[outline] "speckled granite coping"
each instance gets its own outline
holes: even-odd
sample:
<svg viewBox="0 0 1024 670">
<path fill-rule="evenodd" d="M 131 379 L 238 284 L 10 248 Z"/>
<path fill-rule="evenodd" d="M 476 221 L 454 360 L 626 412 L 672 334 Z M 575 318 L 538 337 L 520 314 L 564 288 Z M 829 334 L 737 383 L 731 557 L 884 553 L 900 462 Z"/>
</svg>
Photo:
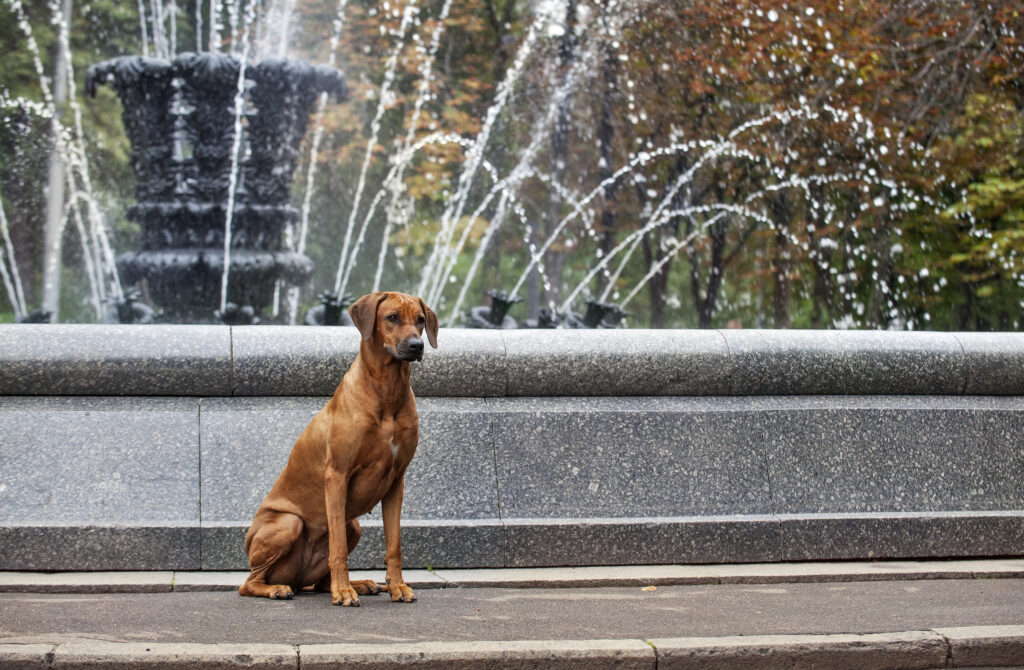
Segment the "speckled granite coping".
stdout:
<svg viewBox="0 0 1024 670">
<path fill-rule="evenodd" d="M 437 350 L 428 350 L 423 362 L 414 368 L 413 386 L 419 396 L 446 397 L 583 396 L 898 395 L 1024 395 L 1024 334 L 857 331 L 685 330 L 529 330 L 501 331 L 442 329 Z M 41 325 L 0 325 L 0 395 L 296 396 L 323 396 L 331 394 L 358 350 L 358 334 L 352 327 Z"/>
<path fill-rule="evenodd" d="M 1007 556 L 1024 555 L 1024 334 L 779 331 L 481 331 L 449 329 L 413 372 L 421 420 L 421 444 L 407 480 L 404 543 L 408 567 L 485 567 Z M 0 570 L 219 570 L 244 568 L 241 539 L 256 507 L 282 467 L 295 438 L 331 393 L 359 348 L 356 329 L 287 327 L 0 325 Z M 379 514 L 370 513 L 352 567 L 377 567 L 384 553 Z"/>
</svg>

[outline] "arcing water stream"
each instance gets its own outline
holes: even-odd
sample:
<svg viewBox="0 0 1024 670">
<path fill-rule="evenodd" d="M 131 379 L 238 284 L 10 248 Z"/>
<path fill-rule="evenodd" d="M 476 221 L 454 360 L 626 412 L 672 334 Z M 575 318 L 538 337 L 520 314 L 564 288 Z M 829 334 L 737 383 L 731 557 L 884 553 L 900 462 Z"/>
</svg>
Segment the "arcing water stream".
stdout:
<svg viewBox="0 0 1024 670">
<path fill-rule="evenodd" d="M 673 129 L 662 147 L 622 129 L 618 168 L 602 160 L 602 177 L 565 178 L 556 158 L 546 165 L 565 107 L 591 93 L 604 58 L 615 57 L 630 13 L 641 11 L 626 1 L 605 7 L 575 0 L 545 0 L 523 21 L 505 69 L 482 104 L 476 128 L 454 132 L 432 106 L 434 86 L 446 75 L 447 65 L 440 60 L 455 1 L 428 6 L 409 0 L 398 6 L 385 1 L 380 7 L 398 28 L 380 26 L 388 45 L 380 77 L 373 86 L 358 169 L 354 170 L 347 209 L 328 221 L 319 221 L 315 203 L 324 155 L 326 93 L 320 96 L 303 169 L 305 176 L 297 228 L 287 227 L 285 246 L 306 253 L 311 229 L 331 228 L 330 249 L 318 249 L 321 266 L 335 254 L 333 293 L 374 289 L 395 281 L 389 258 L 400 268 L 410 260 L 395 247 L 395 235 L 420 226 L 433 238 L 421 257 L 412 260 L 419 281 L 398 288 L 419 293 L 452 323 L 458 323 L 468 297 L 492 279 L 484 275 L 486 254 L 503 240 L 522 239 L 510 294 L 519 294 L 538 270 L 546 286 L 555 281 L 546 276 L 545 260 L 558 249 L 591 248 L 604 232 L 595 223 L 609 189 L 635 188 L 647 203 L 610 243 L 585 260 L 577 254 L 569 285 L 557 287 L 547 307 L 563 314 L 585 296 L 627 304 L 679 254 L 700 245 L 709 228 L 730 219 L 781 234 L 765 201 L 785 188 L 799 195 L 818 219 L 844 230 L 841 211 L 816 195 L 824 187 L 859 185 L 868 200 L 881 199 L 895 211 L 914 203 L 930 208 L 941 205 L 877 173 L 868 159 L 810 174 L 788 169 L 790 146 L 782 147 L 776 162 L 749 150 L 750 138 L 770 128 L 781 137 L 798 136 L 824 113 L 832 124 L 844 124 L 870 159 L 869 141 L 889 152 L 921 149 L 902 146 L 899 134 L 875 127 L 855 109 L 845 110 L 820 103 L 786 109 L 770 108 L 713 138 L 689 139 Z M 246 74 L 250 59 L 279 58 L 302 33 L 296 0 L 212 0 L 194 5 L 195 44 L 232 51 L 241 61 L 234 107 L 235 134 L 224 229 L 220 308 L 227 303 L 232 251 L 234 200 L 247 150 L 244 140 Z M 66 219 L 79 231 L 92 302 L 99 319 L 107 301 L 123 297 L 104 216 L 89 175 L 86 137 L 68 58 L 71 123 L 61 121 L 21 0 L 5 0 L 32 50 L 45 112 L 50 117 L 68 187 Z M 407 179 L 426 158 L 425 149 L 447 144 L 461 148 L 460 158 L 444 169 L 450 185 L 436 216 L 426 219 L 418 210 Z M 140 1 L 141 51 L 166 58 L 179 48 L 178 19 L 184 14 L 174 0 Z M 691 202 L 689 194 L 700 175 L 720 164 L 745 164 L 766 176 L 765 183 L 732 200 Z M 649 234 L 686 219 L 690 233 L 662 239 L 660 253 L 637 272 L 637 252 Z M 328 63 L 347 65 L 337 50 L 347 29 L 347 0 L 338 0 L 329 32 Z M 18 315 L 27 311 L 10 243 L 5 252 L 4 285 Z M 653 189 L 651 176 L 681 156 L 686 167 Z M 400 95 L 407 95 L 400 131 L 385 127 Z M 633 97 L 627 77 L 623 94 L 637 123 L 646 113 Z M 502 142 L 517 121 L 528 140 L 511 147 Z M 292 288 L 287 301 L 288 321 L 296 321 L 301 294 Z M 67 21 L 51 2 L 61 43 L 68 43 Z M 558 70 L 551 53 L 561 48 L 569 67 Z M 829 261 L 817 248 L 801 250 L 821 265 Z M 582 126 L 572 131 L 593 141 L 595 129 Z M 380 241 L 371 254 L 364 251 L 368 239 Z M 415 66 L 410 69 L 409 49 L 415 48 Z"/>
</svg>

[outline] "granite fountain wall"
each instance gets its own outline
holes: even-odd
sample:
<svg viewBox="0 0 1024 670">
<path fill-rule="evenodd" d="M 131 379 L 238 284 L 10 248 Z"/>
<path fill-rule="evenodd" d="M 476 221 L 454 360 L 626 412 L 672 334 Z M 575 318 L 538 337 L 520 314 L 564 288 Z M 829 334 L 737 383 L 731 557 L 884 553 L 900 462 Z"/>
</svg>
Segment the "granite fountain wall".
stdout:
<svg viewBox="0 0 1024 670">
<path fill-rule="evenodd" d="M 437 350 L 429 350 L 413 376 L 421 417 L 421 445 L 407 476 L 403 542 L 408 567 L 453 567 L 735 562 L 1024 555 L 1024 334 L 773 331 L 483 331 L 442 329 Z M 355 329 L 298 327 L 0 325 L 0 570 L 243 569 L 243 533 L 301 430 L 331 393 L 358 350 Z M 364 520 L 364 539 L 352 557 L 354 567 L 382 566 L 384 549 L 378 509 Z"/>
</svg>

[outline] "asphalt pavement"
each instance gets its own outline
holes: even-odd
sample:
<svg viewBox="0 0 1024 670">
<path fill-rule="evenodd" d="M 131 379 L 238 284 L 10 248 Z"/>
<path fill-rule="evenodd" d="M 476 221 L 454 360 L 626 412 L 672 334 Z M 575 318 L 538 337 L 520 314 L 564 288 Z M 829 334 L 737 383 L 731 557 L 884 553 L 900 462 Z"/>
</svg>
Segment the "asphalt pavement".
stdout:
<svg viewBox="0 0 1024 670">
<path fill-rule="evenodd" d="M 853 668 L 1024 667 L 1024 580 L 1020 562 L 1003 562 L 1004 571 L 955 570 L 957 563 L 914 564 L 921 569 L 885 570 L 858 579 L 849 563 L 793 571 L 787 579 L 769 571 L 758 581 L 750 569 L 742 581 L 721 577 L 678 576 L 672 584 L 665 567 L 639 568 L 598 568 L 581 572 L 520 570 L 496 580 L 497 571 L 459 571 L 463 586 L 436 575 L 423 575 L 414 604 L 392 603 L 386 595 L 361 597 L 360 608 L 333 607 L 326 593 L 302 593 L 287 602 L 243 597 L 230 590 L 172 590 L 133 592 L 80 592 L 87 577 L 37 575 L 17 588 L 11 573 L 0 575 L 0 596 L 0 667 L 15 667 L 15 661 L 41 664 L 34 667 L 185 667 L 198 662 L 217 663 L 224 667 L 309 667 L 341 659 L 367 667 L 414 664 L 418 667 L 699 667 L 848 667 Z M 231 573 L 230 579 L 210 580 L 210 588 L 229 588 L 241 573 Z M 67 580 L 65 587 L 41 588 L 39 583 Z M 118 574 L 107 573 L 106 584 L 118 582 Z"/>
</svg>

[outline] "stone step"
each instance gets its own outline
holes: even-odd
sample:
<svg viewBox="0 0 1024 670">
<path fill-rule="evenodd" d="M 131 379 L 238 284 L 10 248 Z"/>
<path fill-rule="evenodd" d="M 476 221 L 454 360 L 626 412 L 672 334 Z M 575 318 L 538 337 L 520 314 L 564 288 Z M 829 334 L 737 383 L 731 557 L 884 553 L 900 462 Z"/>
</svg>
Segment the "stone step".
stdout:
<svg viewBox="0 0 1024 670">
<path fill-rule="evenodd" d="M 197 667 L 300 669 L 346 667 L 381 669 L 409 666 L 422 670 L 490 670 L 494 668 L 606 668 L 646 670 L 783 670 L 822 668 L 849 670 L 937 670 L 941 668 L 963 668 L 1012 670 L 1024 667 L 1024 625 L 943 628 L 867 634 L 763 635 L 629 639 L 450 640 L 403 643 L 268 644 L 264 643 L 119 642 L 76 640 L 54 644 L 0 642 L 0 667 L 25 669 L 144 668 L 148 670 L 173 670 Z"/>
<path fill-rule="evenodd" d="M 698 565 L 597 566 L 550 568 L 404 570 L 406 583 L 416 589 L 455 588 L 564 588 L 631 587 L 714 584 L 763 584 L 834 583 L 876 581 L 909 581 L 951 579 L 1024 579 L 1024 559 L 991 559 L 985 560 L 931 561 L 830 562 Z M 158 592 L 235 591 L 249 573 L 243 571 L 165 571 L 121 572 L 8 572 L 0 572 L 0 593 L 147 593 Z M 383 579 L 381 571 L 355 570 L 350 573 L 352 580 Z"/>
<path fill-rule="evenodd" d="M 441 641 L 391 644 L 320 644 L 298 645 L 254 644 L 216 644 L 84 641 L 59 644 L 0 644 L 0 666 L 24 668 L 91 668 L 106 667 L 172 670 L 199 667 L 300 669 L 347 667 L 382 669 L 408 666 L 423 670 L 490 670 L 494 668 L 611 668 L 633 670 L 782 670 L 821 668 L 852 670 L 935 670 L 942 668 L 982 668 L 1012 670 L 1024 662 L 1024 626 L 958 628 L 870 634 L 730 636 L 714 638 L 603 639 L 590 640 Z"/>
</svg>

